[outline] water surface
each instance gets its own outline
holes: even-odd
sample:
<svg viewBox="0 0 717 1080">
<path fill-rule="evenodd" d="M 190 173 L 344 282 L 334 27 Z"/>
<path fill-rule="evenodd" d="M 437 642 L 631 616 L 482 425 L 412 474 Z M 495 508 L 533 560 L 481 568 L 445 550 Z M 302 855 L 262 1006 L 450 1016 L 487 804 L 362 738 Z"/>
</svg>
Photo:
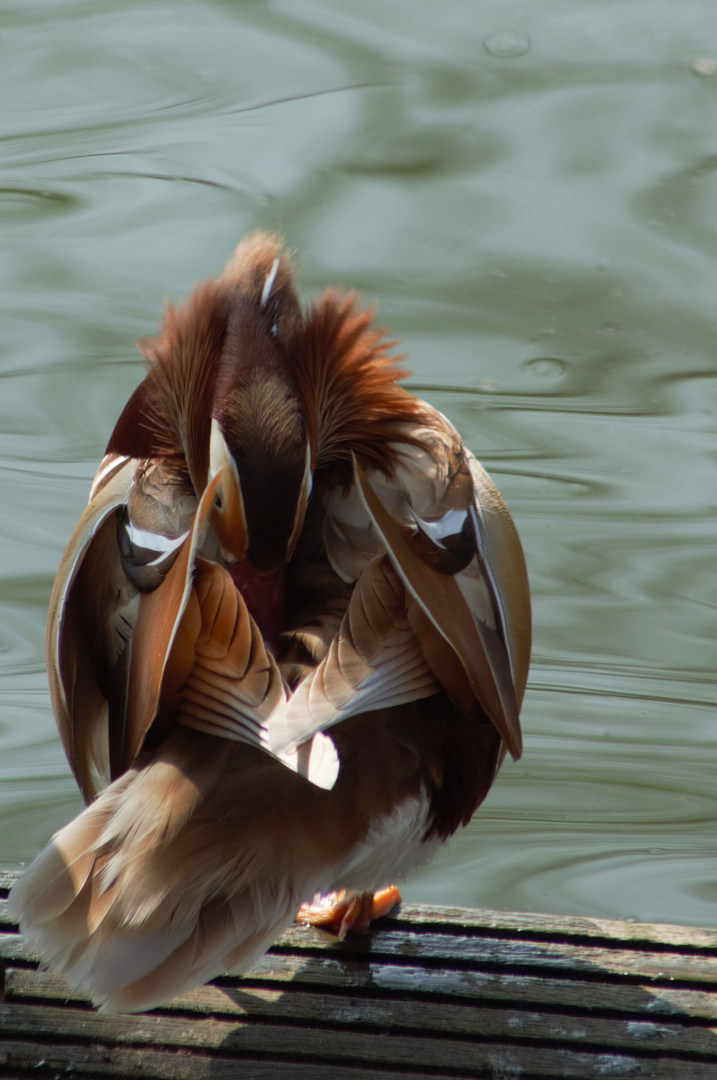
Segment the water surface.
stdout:
<svg viewBox="0 0 717 1080">
<path fill-rule="evenodd" d="M 717 577 L 714 573 L 717 241 L 717 10 L 709 0 L 673 4 L 644 0 L 467 4 L 461 0 L 295 0 L 268 4 L 207 2 L 61 3 L 6 4 L 0 17 L 0 230 L 0 866 L 26 862 L 81 805 L 51 719 L 44 669 L 44 621 L 53 575 L 116 417 L 142 373 L 132 341 L 156 328 L 163 304 L 219 270 L 242 234 L 258 226 L 281 231 L 299 254 L 300 282 L 305 295 L 336 281 L 360 290 L 404 344 L 414 373 L 408 385 L 447 413 L 496 480 L 522 533 L 534 595 L 535 651 L 523 717 L 527 746 L 520 764 L 507 764 L 481 812 L 444 853 L 404 888 L 411 900 L 710 924 L 715 921 L 717 746 L 715 652 Z"/>
</svg>

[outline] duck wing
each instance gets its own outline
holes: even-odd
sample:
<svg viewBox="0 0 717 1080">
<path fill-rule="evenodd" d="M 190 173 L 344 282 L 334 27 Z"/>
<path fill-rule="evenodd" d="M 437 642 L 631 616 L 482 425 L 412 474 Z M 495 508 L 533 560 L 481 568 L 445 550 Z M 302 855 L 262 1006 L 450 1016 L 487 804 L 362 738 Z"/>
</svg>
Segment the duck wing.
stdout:
<svg viewBox="0 0 717 1080">
<path fill-rule="evenodd" d="M 197 559 L 189 596 L 163 672 L 159 710 L 169 708 L 175 722 L 202 732 L 257 747 L 276 757 L 285 765 L 320 788 L 331 789 L 338 775 L 339 761 L 333 741 L 319 730 L 310 733 L 302 747 L 288 746 L 271 737 L 272 726 L 280 723 L 286 712 L 289 691 L 274 657 L 266 648 L 261 634 L 230 574 L 216 563 Z"/>
<path fill-rule="evenodd" d="M 102 481 L 75 530 L 58 573 L 50 607 L 48 657 L 53 703 L 65 750 L 87 801 L 131 766 L 152 727 L 154 741 L 165 738 L 175 721 L 270 751 L 265 724 L 273 712 L 284 709 L 287 694 L 282 677 L 227 570 L 203 557 L 216 546 L 207 522 L 221 474 L 207 485 L 199 504 L 169 461 L 125 459 L 107 473 L 107 461 L 100 470 Z M 332 786 L 339 765 L 332 742 L 319 735 L 298 761 L 295 749 L 280 755 L 283 763 L 325 786 Z"/>
<path fill-rule="evenodd" d="M 47 660 L 53 708 L 65 750 L 87 802 L 131 763 L 151 722 L 132 728 L 129 713 L 131 698 L 132 642 L 142 609 L 158 602 L 147 599 L 156 593 L 161 595 L 165 641 L 169 640 L 185 599 L 190 549 L 179 559 L 190 535 L 197 502 L 166 462 L 109 454 L 102 463 L 88 504 L 68 544 L 55 581 L 48 615 Z"/>
<path fill-rule="evenodd" d="M 487 715 L 513 757 L 520 757 L 522 746 L 518 714 L 526 682 L 530 648 L 530 600 L 525 564 L 517 533 L 495 487 L 443 416 L 426 410 L 432 422 L 421 434 L 423 446 L 402 448 L 402 463 L 390 478 L 374 469 L 370 475 L 355 459 L 353 487 L 329 502 L 324 533 L 329 560 L 343 580 L 357 579 L 347 611 L 320 664 L 300 682 L 282 715 L 271 718 L 270 743 L 277 752 L 358 713 L 419 699 L 445 690 L 465 715 Z"/>
</svg>

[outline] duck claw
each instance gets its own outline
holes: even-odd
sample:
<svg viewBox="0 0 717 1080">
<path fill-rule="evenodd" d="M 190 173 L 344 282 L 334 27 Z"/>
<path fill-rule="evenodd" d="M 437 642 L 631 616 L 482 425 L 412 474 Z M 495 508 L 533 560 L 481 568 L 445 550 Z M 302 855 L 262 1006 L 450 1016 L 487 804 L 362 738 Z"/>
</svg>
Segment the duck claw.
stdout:
<svg viewBox="0 0 717 1080">
<path fill-rule="evenodd" d="M 401 895 L 397 886 L 393 885 L 374 893 L 370 891 L 362 893 L 348 890 L 328 894 L 312 904 L 304 903 L 296 916 L 296 922 L 314 926 L 334 934 L 342 941 L 348 934 L 360 934 L 366 932 L 371 921 L 389 914 L 401 901 Z"/>
</svg>

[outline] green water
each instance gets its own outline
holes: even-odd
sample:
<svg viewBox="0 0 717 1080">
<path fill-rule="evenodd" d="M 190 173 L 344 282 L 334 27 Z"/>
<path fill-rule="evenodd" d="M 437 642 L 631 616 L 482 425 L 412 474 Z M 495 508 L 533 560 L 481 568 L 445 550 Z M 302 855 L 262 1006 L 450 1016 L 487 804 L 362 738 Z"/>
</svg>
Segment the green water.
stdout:
<svg viewBox="0 0 717 1080">
<path fill-rule="evenodd" d="M 486 804 L 466 831 L 403 890 L 410 900 L 714 924 L 717 895 L 717 685 L 715 671 L 717 576 L 714 572 L 717 369 L 717 9 L 711 0 L 538 0 L 522 5 L 454 0 L 285 0 L 281 2 L 14 2 L 0 10 L 0 821 L 0 866 L 26 862 L 81 805 L 52 723 L 44 670 L 44 619 L 53 577 L 116 416 L 141 374 L 132 341 L 156 328 L 165 297 L 180 298 L 197 280 L 217 273 L 241 234 L 259 226 L 281 231 L 297 251 L 304 294 L 338 282 L 359 289 L 403 342 L 414 373 L 409 386 L 447 413 L 496 480 L 515 518 L 525 547 L 534 596 L 535 650 L 524 714 L 525 756 L 505 767 Z"/>
</svg>

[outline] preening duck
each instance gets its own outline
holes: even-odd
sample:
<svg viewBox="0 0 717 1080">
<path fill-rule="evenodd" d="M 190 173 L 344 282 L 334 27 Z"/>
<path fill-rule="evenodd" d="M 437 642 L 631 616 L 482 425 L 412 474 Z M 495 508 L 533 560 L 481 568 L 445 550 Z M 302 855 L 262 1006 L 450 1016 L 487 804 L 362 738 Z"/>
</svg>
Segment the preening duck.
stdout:
<svg viewBox="0 0 717 1080">
<path fill-rule="evenodd" d="M 396 899 L 374 893 L 404 876 L 466 822 L 485 797 L 507 750 L 516 759 L 522 751 L 519 716 L 529 663 L 531 632 L 529 589 L 522 549 L 512 520 L 487 474 L 438 410 L 412 396 L 397 380 L 404 374 L 357 296 L 330 289 L 316 304 L 303 310 L 288 259 L 277 240 L 260 232 L 242 242 L 219 279 L 197 288 L 186 305 L 167 307 L 161 332 L 139 344 L 149 367 L 114 428 L 89 499 L 65 552 L 49 605 L 47 656 L 53 706 L 63 744 L 88 807 L 61 830 L 13 888 L 9 903 L 29 944 L 99 1006 L 112 1011 L 145 1011 L 223 971 L 245 972 L 296 916 L 300 906 L 338 891 L 324 906 L 302 907 L 303 917 L 345 930 L 364 925 Z"/>
</svg>

